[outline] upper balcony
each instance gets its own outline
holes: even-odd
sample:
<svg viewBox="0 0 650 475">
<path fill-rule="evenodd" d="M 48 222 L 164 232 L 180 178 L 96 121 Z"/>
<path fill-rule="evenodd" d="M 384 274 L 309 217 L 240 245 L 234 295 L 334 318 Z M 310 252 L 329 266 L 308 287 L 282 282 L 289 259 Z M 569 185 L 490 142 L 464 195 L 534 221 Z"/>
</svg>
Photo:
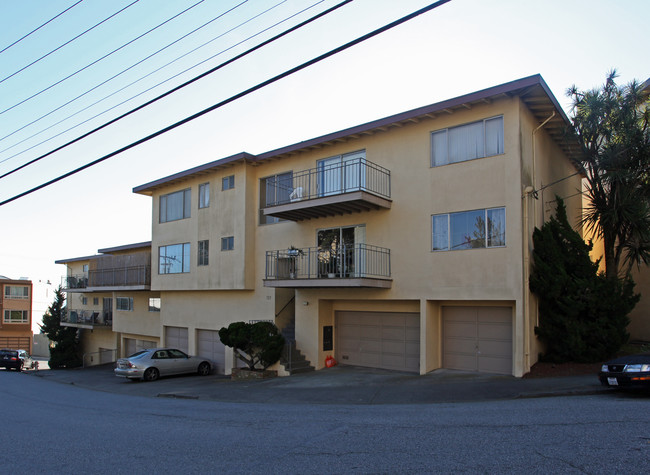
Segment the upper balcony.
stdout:
<svg viewBox="0 0 650 475">
<path fill-rule="evenodd" d="M 86 273 L 82 274 L 66 276 L 62 277 L 62 289 L 69 292 L 81 291 L 86 292 L 90 292 L 94 291 L 99 292 L 117 290 L 149 290 L 151 282 L 151 266 L 147 265 L 139 265 L 137 266 L 128 266 L 117 268 L 91 270 Z"/>
<path fill-rule="evenodd" d="M 264 215 L 295 221 L 380 209 L 391 209 L 391 190 L 390 171 L 361 157 L 335 163 L 323 164 L 315 168 L 283 175 L 275 179 L 266 179 L 265 205 L 262 209 Z"/>
<path fill-rule="evenodd" d="M 265 287 L 306 288 L 324 287 L 337 288 L 351 287 L 356 288 L 391 288 L 392 284 L 391 274 L 390 253 L 389 249 L 363 244 L 355 244 L 331 249 L 315 248 L 275 250 L 266 252 Z"/>
</svg>

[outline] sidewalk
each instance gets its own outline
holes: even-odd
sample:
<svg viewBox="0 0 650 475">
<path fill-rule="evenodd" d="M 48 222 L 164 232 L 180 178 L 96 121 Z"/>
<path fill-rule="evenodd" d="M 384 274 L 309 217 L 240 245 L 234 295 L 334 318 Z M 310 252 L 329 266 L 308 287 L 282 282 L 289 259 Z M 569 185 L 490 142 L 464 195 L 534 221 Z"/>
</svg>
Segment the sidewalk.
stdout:
<svg viewBox="0 0 650 475">
<path fill-rule="evenodd" d="M 448 370 L 438 370 L 422 376 L 413 374 L 358 367 L 342 366 L 286 377 L 255 381 L 231 381 L 228 376 L 214 375 L 203 377 L 193 375 L 164 378 L 154 382 L 129 381 L 114 376 L 112 364 L 82 369 L 37 371 L 29 374 L 56 382 L 69 384 L 94 390 L 137 396 L 182 398 L 244 403 L 297 404 L 416 404 L 469 402 L 572 395 L 587 395 L 612 391 L 601 386 L 595 374 L 552 378 L 524 379 L 509 376 L 474 373 Z"/>
</svg>

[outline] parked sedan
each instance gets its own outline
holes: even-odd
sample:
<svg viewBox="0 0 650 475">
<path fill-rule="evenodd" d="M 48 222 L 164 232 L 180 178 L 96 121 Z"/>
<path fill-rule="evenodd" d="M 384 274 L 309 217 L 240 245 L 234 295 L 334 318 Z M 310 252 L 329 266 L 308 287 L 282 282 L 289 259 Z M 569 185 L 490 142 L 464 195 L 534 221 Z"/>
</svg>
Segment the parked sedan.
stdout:
<svg viewBox="0 0 650 475">
<path fill-rule="evenodd" d="M 188 373 L 197 373 L 200 375 L 209 375 L 212 369 L 212 365 L 209 360 L 195 356 L 189 356 L 180 350 L 172 348 L 153 348 L 139 351 L 127 358 L 118 359 L 114 372 L 116 376 L 123 377 L 130 379 L 140 379 L 146 381 L 156 381 L 160 376 L 164 376 Z"/>
<path fill-rule="evenodd" d="M 630 355 L 614 359 L 602 365 L 599 377 L 601 384 L 605 386 L 627 388 L 650 388 L 650 353 Z"/>
<path fill-rule="evenodd" d="M 3 367 L 8 370 L 13 369 L 20 372 L 23 366 L 23 362 L 19 355 L 19 351 L 10 349 L 0 349 L 0 367 Z"/>
</svg>

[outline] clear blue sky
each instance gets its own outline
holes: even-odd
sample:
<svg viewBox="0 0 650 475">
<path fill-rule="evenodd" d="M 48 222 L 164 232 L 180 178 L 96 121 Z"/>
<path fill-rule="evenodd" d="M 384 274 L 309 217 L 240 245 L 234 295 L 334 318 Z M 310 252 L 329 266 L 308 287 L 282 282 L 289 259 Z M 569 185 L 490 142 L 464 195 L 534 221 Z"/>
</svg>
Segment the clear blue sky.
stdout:
<svg viewBox="0 0 650 475">
<path fill-rule="evenodd" d="M 540 72 L 565 110 L 569 104 L 564 91 L 573 84 L 583 89 L 600 86 L 610 68 L 618 68 L 621 82 L 648 79 L 650 72 L 645 55 L 650 2 L 643 0 L 455 0 L 390 31 L 82 173 L 0 208 L 0 275 L 58 282 L 66 269 L 54 260 L 94 254 L 98 249 L 151 239 L 151 198 L 132 194 L 132 187 L 241 151 L 259 153 L 340 129 Z M 166 90 L 339 1 L 297 0 L 140 0 L 100 26 L 0 83 L 0 112 L 0 133 L 0 156 L 0 175 Z M 336 12 L 105 131 L 0 181 L 0 201 L 92 160 L 430 3 L 424 0 L 356 0 Z M 128 5 L 135 0 L 85 0 L 30 36 L 0 53 L 0 81 Z M 72 5 L 78 0 L 5 0 L 0 18 L 0 50 Z M 315 3 L 319 4 L 269 31 L 44 144 L 36 144 L 123 101 L 295 13 Z M 199 1 L 191 10 L 101 61 L 18 106 L 10 108 L 112 51 Z M 65 107 L 61 106 L 234 6 L 234 10 Z M 207 41 L 206 46 L 156 72 L 152 72 Z M 102 101 L 108 95 L 150 73 L 148 77 Z M 224 35 L 227 31 L 267 9 L 263 15 Z M 59 107 L 55 112 L 29 126 L 22 127 Z M 69 120 L 55 124 L 87 107 Z"/>
</svg>

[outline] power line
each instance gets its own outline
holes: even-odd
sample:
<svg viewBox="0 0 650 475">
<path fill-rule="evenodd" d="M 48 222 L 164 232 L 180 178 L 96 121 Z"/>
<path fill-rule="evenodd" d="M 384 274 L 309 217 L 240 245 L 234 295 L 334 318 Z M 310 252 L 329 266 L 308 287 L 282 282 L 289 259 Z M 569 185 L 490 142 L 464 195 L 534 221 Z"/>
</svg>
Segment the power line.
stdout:
<svg viewBox="0 0 650 475">
<path fill-rule="evenodd" d="M 69 146 L 91 135 L 116 122 L 146 107 L 199 80 L 271 43 L 336 10 L 343 6 L 352 2 L 354 0 L 346 0 L 294 26 L 232 58 L 197 76 L 148 101 L 125 113 L 58 147 L 20 166 L 1 175 L 0 179 L 4 178 Z"/>
<path fill-rule="evenodd" d="M 215 17 L 194 30 L 186 34 L 146 57 L 138 61 L 125 69 L 87 90 L 83 93 L 69 100 L 61 105 L 4 136 L 0 138 L 0 142 L 31 125 L 38 122 L 44 118 L 59 110 L 114 79 L 166 49 L 211 23 L 231 12 L 246 3 L 249 0 L 245 0 Z M 33 97 L 60 83 L 93 65 L 130 44 L 141 38 L 175 18 L 185 13 L 205 0 L 200 1 L 181 12 L 116 49 L 106 55 L 47 88 L 30 97 Z M 1 114 L 7 111 L 6 110 L 0 113 Z M 282 0 L 282 3 L 287 0 Z"/>
<path fill-rule="evenodd" d="M 0 49 L 0 54 L 7 50 L 37 31 L 45 26 L 51 22 L 71 9 L 82 2 L 84 0 L 79 0 L 72 5 L 50 19 L 44 23 L 17 40 L 12 43 L 1 50 Z"/>
<path fill-rule="evenodd" d="M 438 0 L 438 1 L 375 30 L 308 61 L 286 71 L 216 104 L 202 110 L 121 148 L 38 186 L 0 202 L 0 206 L 7 204 L 91 167 L 121 153 L 151 140 L 208 113 L 293 74 L 337 54 L 373 37 L 404 23 L 420 15 L 451 1 L 452 0 Z"/>
<path fill-rule="evenodd" d="M 3 114 L 28 101 L 48 90 L 60 84 L 81 72 L 96 64 L 145 36 L 155 30 L 172 20 L 187 12 L 201 3 L 206 0 L 199 0 L 199 1 L 177 14 L 126 43 L 99 58 L 74 72 L 47 87 L 8 108 L 0 112 L 0 115 Z M 245 0 L 237 6 L 237 7 L 246 2 L 249 0 Z"/>
<path fill-rule="evenodd" d="M 131 3 L 120 10 L 81 33 L 37 59 L 15 72 L 4 78 L 0 80 L 0 84 L 1 83 L 8 79 L 12 77 L 48 56 L 55 52 L 74 41 L 115 16 L 124 11 L 139 1 L 140 0 L 135 0 Z M 11 109 L 16 106 L 11 107 L 11 108 L 4 111 L 0 112 L 0 114 L 5 112 Z"/>
<path fill-rule="evenodd" d="M 326 0 L 320 0 L 315 3 L 277 22 L 199 62 L 190 67 L 183 70 L 154 85 L 151 86 L 97 114 L 82 121 L 73 126 L 54 135 L 13 155 L 0 160 L 0 164 L 6 162 L 26 152 L 82 125 L 134 99 L 179 76 L 216 57 L 264 33 L 325 1 Z M 35 137 L 36 136 L 94 106 L 168 66 L 203 47 L 230 32 L 249 22 L 274 8 L 280 4 L 278 4 L 230 29 L 226 32 L 179 56 L 171 61 L 104 97 L 49 126 L 30 136 L 0 151 L 2 153 Z M 343 3 L 350 3 L 353 0 L 349 0 Z M 225 66 L 225 64 L 217 67 L 219 68 Z M 281 37 L 277 36 L 272 41 Z M 287 35 L 288 31 L 281 35 Z M 305 22 L 299 26 L 304 26 Z M 249 50 L 246 54 L 253 51 Z M 3 174 L 0 179 L 5 176 Z"/>
</svg>

